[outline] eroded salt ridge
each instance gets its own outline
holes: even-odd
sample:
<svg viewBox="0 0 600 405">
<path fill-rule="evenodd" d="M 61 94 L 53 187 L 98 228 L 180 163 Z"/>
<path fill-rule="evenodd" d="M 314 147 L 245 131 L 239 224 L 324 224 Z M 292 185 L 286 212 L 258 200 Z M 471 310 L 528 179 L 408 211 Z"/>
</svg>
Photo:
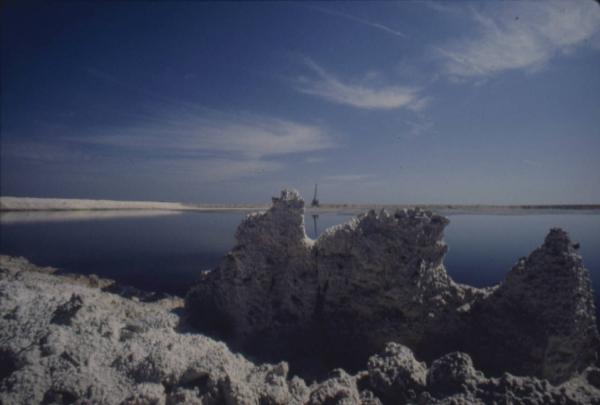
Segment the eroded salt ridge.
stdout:
<svg viewBox="0 0 600 405">
<path fill-rule="evenodd" d="M 325 232 L 315 242 L 306 237 L 303 222 L 304 202 L 297 192 L 284 189 L 268 211 L 248 216 L 237 229 L 235 247 L 214 270 L 204 274 L 202 281 L 193 287 L 186 298 L 186 309 L 199 329 L 216 332 L 242 351 L 289 359 L 300 369 L 339 366 L 360 369 L 370 354 L 381 350 L 389 340 L 409 346 L 420 358 L 430 361 L 446 353 L 458 350 L 469 353 L 477 366 L 495 375 L 505 372 L 546 378 L 555 383 L 565 381 L 595 361 L 598 349 L 598 336 L 590 277 L 567 234 L 559 229 L 551 230 L 542 245 L 528 257 L 520 259 L 502 284 L 493 288 L 479 289 L 455 283 L 447 274 L 442 261 L 447 249 L 441 238 L 448 219 L 434 213 L 417 209 L 402 210 L 392 213 L 371 211 Z"/>
<path fill-rule="evenodd" d="M 300 378 L 290 376 L 287 362 L 257 365 L 230 351 L 225 344 L 188 330 L 179 314 L 182 302 L 175 297 L 147 303 L 101 291 L 107 280 L 83 277 L 77 278 L 53 275 L 52 269 L 36 267 L 23 259 L 0 256 L 0 404 L 77 404 L 170 405 L 181 404 L 204 405 L 301 405 L 457 404 L 480 404 L 567 405 L 600 403 L 600 370 L 592 366 L 557 387 L 534 377 L 516 377 L 507 373 L 498 378 L 488 378 L 476 369 L 468 354 L 456 352 L 447 354 L 429 364 L 418 360 L 408 347 L 395 343 L 389 344 L 363 364 L 363 370 L 352 375 L 340 369 L 333 370 L 322 382 L 308 384 Z"/>
</svg>

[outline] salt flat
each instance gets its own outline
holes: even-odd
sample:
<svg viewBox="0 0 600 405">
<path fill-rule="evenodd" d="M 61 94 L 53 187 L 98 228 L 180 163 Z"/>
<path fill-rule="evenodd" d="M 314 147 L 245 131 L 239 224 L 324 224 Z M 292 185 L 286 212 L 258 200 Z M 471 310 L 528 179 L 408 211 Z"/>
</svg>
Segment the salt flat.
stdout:
<svg viewBox="0 0 600 405">
<path fill-rule="evenodd" d="M 109 210 L 113 211 L 124 210 L 197 211 L 248 211 L 265 210 L 269 208 L 269 203 L 261 204 L 234 203 L 192 203 L 170 202 L 102 200 L 86 199 L 44 198 L 1 196 L 0 201 L 0 211 L 40 211 Z M 307 207 L 306 213 L 311 215 L 326 214 L 355 214 L 373 209 L 378 211 L 384 209 L 391 211 L 408 208 L 417 207 L 445 214 L 507 214 L 568 212 L 571 211 L 596 213 L 600 212 L 600 204 L 548 204 L 512 205 L 456 204 L 379 204 L 325 203 L 315 207 Z"/>
<path fill-rule="evenodd" d="M 79 199 L 46 198 L 18 197 L 6 196 L 0 198 L 0 211 L 46 211 L 79 210 L 142 210 L 185 211 L 194 210 L 199 211 L 222 210 L 254 210 L 262 207 L 255 205 L 215 204 L 191 204 L 176 202 L 129 201 L 109 200 Z"/>
</svg>

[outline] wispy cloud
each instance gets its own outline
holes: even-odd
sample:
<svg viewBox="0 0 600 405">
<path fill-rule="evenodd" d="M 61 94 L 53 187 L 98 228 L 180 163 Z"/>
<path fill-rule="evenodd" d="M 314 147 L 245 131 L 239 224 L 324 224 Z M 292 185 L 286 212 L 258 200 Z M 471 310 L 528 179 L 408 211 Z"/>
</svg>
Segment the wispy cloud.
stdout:
<svg viewBox="0 0 600 405">
<path fill-rule="evenodd" d="M 157 106 L 154 110 L 143 113 L 127 113 L 132 122 L 130 125 L 108 126 L 93 129 L 77 136 L 61 136 L 62 140 L 84 144 L 111 146 L 136 152 L 158 152 L 183 157 L 228 155 L 256 159 L 296 153 L 317 151 L 333 147 L 335 143 L 330 135 L 318 126 L 281 119 L 244 113 L 228 114 L 175 99 L 170 99 L 138 87 L 132 86 L 128 82 L 96 68 L 87 67 L 87 74 L 108 84 L 126 88 L 154 101 Z M 196 75 L 188 72 L 184 79 L 194 79 Z"/>
<path fill-rule="evenodd" d="M 300 92 L 320 97 L 329 101 L 352 106 L 357 108 L 373 110 L 381 109 L 386 110 L 401 108 L 422 109 L 426 102 L 419 94 L 419 89 L 407 86 L 381 85 L 374 85 L 366 79 L 358 82 L 344 82 L 328 72 L 312 60 L 306 59 L 306 64 L 316 76 L 315 78 L 299 78 L 296 88 Z"/>
<path fill-rule="evenodd" d="M 162 178 L 193 177 L 199 182 L 214 182 L 255 177 L 285 169 L 284 156 L 319 151 L 335 147 L 336 143 L 331 135 L 322 127 L 280 119 L 249 114 L 230 114 L 200 109 L 178 108 L 167 113 L 137 114 L 129 125 L 83 129 L 77 132 L 58 135 L 53 133 L 23 140 L 17 136 L 3 136 L 1 152 L 2 159 L 63 168 L 76 167 L 78 171 L 110 176 L 116 176 L 119 172 L 131 176 L 155 176 Z"/>
<path fill-rule="evenodd" d="M 74 142 L 117 147 L 123 150 L 174 155 L 183 157 L 202 156 L 238 156 L 255 159 L 298 153 L 316 151 L 334 147 L 335 143 L 330 135 L 320 127 L 285 120 L 253 115 L 245 115 L 213 114 L 208 116 L 185 111 L 175 111 L 150 118 L 145 121 L 138 121 L 128 126 L 100 128 L 84 136 L 69 136 L 62 139 Z"/>
<path fill-rule="evenodd" d="M 376 29 L 388 34 L 398 37 L 406 38 L 408 35 L 398 30 L 392 28 L 383 24 L 359 17 L 333 9 L 317 6 L 311 5 L 313 6 L 308 6 L 312 9 L 323 13 L 335 16 L 369 27 Z"/>
<path fill-rule="evenodd" d="M 426 133 L 430 132 L 435 126 L 434 122 L 430 120 L 426 119 L 420 119 L 417 121 L 405 120 L 404 122 L 408 128 L 408 132 L 404 133 L 402 137 L 405 138 L 411 138 L 418 137 Z"/>
<path fill-rule="evenodd" d="M 484 13 L 471 9 L 471 15 L 477 26 L 477 33 L 476 37 L 453 41 L 445 46 L 437 48 L 438 54 L 442 57 L 445 70 L 451 76 L 462 77 L 484 76 L 515 69 L 536 70 L 558 55 L 567 53 L 577 46 L 593 37 L 600 29 L 600 8 L 594 1 L 574 1 L 564 2 L 546 1 L 542 2 L 508 3 L 493 4 L 492 13 Z"/>
</svg>

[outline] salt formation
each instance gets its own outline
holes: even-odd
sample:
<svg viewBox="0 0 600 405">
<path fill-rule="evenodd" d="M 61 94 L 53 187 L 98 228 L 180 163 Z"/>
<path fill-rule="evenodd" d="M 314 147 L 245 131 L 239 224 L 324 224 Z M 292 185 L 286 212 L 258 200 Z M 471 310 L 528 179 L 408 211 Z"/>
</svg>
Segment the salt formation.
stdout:
<svg viewBox="0 0 600 405">
<path fill-rule="evenodd" d="M 323 381 L 310 384 L 299 378 L 290 376 L 287 362 L 257 365 L 234 353 L 223 343 L 193 332 L 179 315 L 182 303 L 178 298 L 167 298 L 152 302 L 143 302 L 107 292 L 107 281 L 95 278 L 56 276 L 47 268 L 38 268 L 25 260 L 0 256 L 0 403 L 15 405 L 45 404 L 202 405 L 313 405 L 480 404 L 567 405 L 600 403 L 600 368 L 589 367 L 560 385 L 554 386 L 541 379 L 504 374 L 497 378 L 488 378 L 475 368 L 470 357 L 466 353 L 452 352 L 427 364 L 417 359 L 410 348 L 391 342 L 361 366 L 367 369 L 353 374 L 336 368 Z"/>
<path fill-rule="evenodd" d="M 508 274 L 505 281 L 486 299 L 477 303 L 470 312 L 470 331 L 465 334 L 465 338 L 470 339 L 467 348 L 478 361 L 478 366 L 497 373 L 507 370 L 523 375 L 536 375 L 555 381 L 562 381 L 595 361 L 599 343 L 595 315 L 594 299 L 589 272 L 583 266 L 581 257 L 576 252 L 578 245 L 571 242 L 566 232 L 560 229 L 551 229 L 545 239 L 544 244 L 535 250 L 526 258 L 521 258 Z"/>
<path fill-rule="evenodd" d="M 267 212 L 250 215 L 239 227 L 236 234 L 237 244 L 216 269 L 206 273 L 186 298 L 186 308 L 196 326 L 225 338 L 235 347 L 247 352 L 289 359 L 300 369 L 341 366 L 355 370 L 361 368 L 369 355 L 382 349 L 387 342 L 394 341 L 410 347 L 419 358 L 430 361 L 446 353 L 458 350 L 469 353 L 480 368 L 495 375 L 505 372 L 542 377 L 558 384 L 581 371 L 595 360 L 598 347 L 598 336 L 589 274 L 565 232 L 552 229 L 543 245 L 511 270 L 505 282 L 494 288 L 478 289 L 453 282 L 442 264 L 447 248 L 442 241 L 442 233 L 449 220 L 430 212 L 416 209 L 363 214 L 348 223 L 328 229 L 315 242 L 306 237 L 303 223 L 304 203 L 297 192 L 284 190 Z"/>
</svg>

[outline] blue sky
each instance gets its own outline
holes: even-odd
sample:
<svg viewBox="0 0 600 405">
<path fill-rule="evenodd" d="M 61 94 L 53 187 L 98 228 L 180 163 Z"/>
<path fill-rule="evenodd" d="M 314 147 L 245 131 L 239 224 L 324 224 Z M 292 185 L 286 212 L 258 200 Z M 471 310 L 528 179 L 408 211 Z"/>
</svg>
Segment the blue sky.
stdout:
<svg viewBox="0 0 600 405">
<path fill-rule="evenodd" d="M 1 195 L 213 202 L 263 202 L 284 187 L 296 187 L 309 199 L 314 182 L 319 184 L 323 202 L 432 203 L 600 203 L 600 5 L 591 1 L 545 2 L 406 2 L 201 3 L 143 2 L 20 4 L 14 1 L 2 7 L 1 132 Z"/>
</svg>

